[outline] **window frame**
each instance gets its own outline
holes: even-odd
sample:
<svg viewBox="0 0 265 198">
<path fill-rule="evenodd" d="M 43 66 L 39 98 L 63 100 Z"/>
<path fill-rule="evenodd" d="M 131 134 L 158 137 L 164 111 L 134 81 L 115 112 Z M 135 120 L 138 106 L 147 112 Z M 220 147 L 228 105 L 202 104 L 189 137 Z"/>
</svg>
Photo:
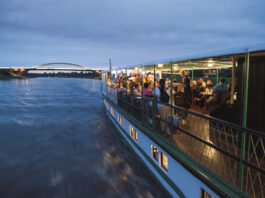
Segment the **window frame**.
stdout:
<svg viewBox="0 0 265 198">
<path fill-rule="evenodd" d="M 154 161 L 159 162 L 159 151 L 157 147 L 151 144 L 151 156 Z M 154 152 L 155 148 L 157 150 L 157 154 L 155 158 Z M 156 158 L 157 158 L 157 159 L 156 160 Z"/>
<path fill-rule="evenodd" d="M 168 161 L 168 157 L 162 152 L 160 152 L 160 165 L 164 170 L 164 171 L 168 172 L 168 164 L 169 165 Z M 167 168 L 165 165 L 164 167 L 163 159 L 166 158 L 167 162 Z"/>
<path fill-rule="evenodd" d="M 111 107 L 111 113 L 113 117 L 115 114 L 113 107 Z"/>
</svg>

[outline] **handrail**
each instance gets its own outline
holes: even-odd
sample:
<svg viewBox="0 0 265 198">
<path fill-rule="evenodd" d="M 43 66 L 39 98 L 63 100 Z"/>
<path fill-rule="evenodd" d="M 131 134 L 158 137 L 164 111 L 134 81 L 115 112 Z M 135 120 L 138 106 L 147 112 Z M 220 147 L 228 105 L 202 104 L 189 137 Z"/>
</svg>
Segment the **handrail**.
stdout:
<svg viewBox="0 0 265 198">
<path fill-rule="evenodd" d="M 222 120 L 213 117 L 188 110 L 184 108 L 165 103 L 160 102 L 153 98 L 142 96 L 141 106 L 134 105 L 131 101 L 124 98 L 117 97 L 118 101 L 122 101 L 123 104 L 132 107 L 131 110 L 136 109 L 142 114 L 146 115 L 141 118 L 128 112 L 137 119 L 144 123 L 147 123 L 147 127 L 168 141 L 174 144 L 178 147 L 185 153 L 216 174 L 220 176 L 229 183 L 238 188 L 238 182 L 249 182 L 247 181 L 237 177 L 238 170 L 232 168 L 236 166 L 246 166 L 248 177 L 252 177 L 252 174 L 259 174 L 260 182 L 264 181 L 265 171 L 263 168 L 264 159 L 262 149 L 260 153 L 257 147 L 263 147 L 265 136 L 262 132 L 247 128 Z M 219 152 L 228 161 L 226 162 L 221 158 L 224 163 L 230 163 L 223 166 L 227 169 L 228 173 L 223 175 L 209 167 L 207 163 L 212 163 L 208 158 L 206 162 L 202 161 L 203 151 L 197 154 L 202 156 L 197 159 L 196 155 L 196 151 L 189 151 L 185 149 L 186 142 L 186 141 L 195 140 L 198 142 L 198 146 L 208 146 L 209 148 Z M 159 112 L 157 104 L 163 105 L 174 111 L 174 114 L 181 117 L 176 119 L 186 119 L 180 115 L 192 115 L 196 117 L 190 117 L 188 119 L 202 120 L 204 125 L 197 130 L 205 130 L 205 125 L 209 125 L 207 130 L 209 130 L 208 139 L 199 133 L 195 132 L 193 128 L 180 128 L 179 126 L 172 123 L 173 117 L 170 117 L 171 121 L 167 118 L 159 116 L 153 116 L 155 115 L 159 115 Z M 179 142 L 175 144 L 169 139 L 167 139 L 167 130 L 169 130 L 173 134 L 176 129 L 182 132 L 186 135 L 183 143 L 180 144 L 185 147 L 183 148 L 179 147 Z M 239 154 L 241 147 L 240 137 L 244 131 L 248 134 L 249 142 L 247 153 L 249 157 L 243 160 Z M 168 129 L 157 128 L 156 122 L 160 123 L 165 123 Z M 262 189 L 261 192 L 257 189 L 251 189 L 256 193 L 264 193 Z M 249 194 L 248 190 L 243 191 Z M 245 188 L 254 188 L 253 186 Z M 120 107 L 125 109 L 126 107 Z M 149 111 L 151 107 L 152 111 Z M 190 125 L 194 127 L 195 125 Z M 213 137 L 210 136 L 211 133 Z M 113 87 L 111 88 L 118 89 Z"/>
<path fill-rule="evenodd" d="M 212 117 L 208 115 L 202 114 L 192 111 L 189 110 L 184 108 L 172 105 L 167 103 L 163 103 L 153 98 L 150 98 L 148 97 L 143 96 L 141 97 L 147 100 L 154 101 L 156 100 L 157 101 L 157 103 L 173 108 L 179 110 L 183 111 L 186 113 L 188 113 L 202 118 L 216 122 L 216 123 L 225 125 L 231 127 L 240 131 L 244 131 L 243 130 L 250 134 L 253 134 L 263 138 L 265 138 L 265 133 L 263 133 L 259 131 L 252 129 L 251 129 L 237 125 L 233 123 L 216 118 Z M 107 86 L 115 89 L 120 90 L 120 88 L 118 88 L 110 86 L 107 85 Z"/>
</svg>

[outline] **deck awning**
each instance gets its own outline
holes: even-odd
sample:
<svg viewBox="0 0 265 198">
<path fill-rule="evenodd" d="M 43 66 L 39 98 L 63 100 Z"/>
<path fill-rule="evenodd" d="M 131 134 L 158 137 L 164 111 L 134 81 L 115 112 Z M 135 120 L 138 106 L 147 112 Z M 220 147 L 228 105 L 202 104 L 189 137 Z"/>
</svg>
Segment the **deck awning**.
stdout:
<svg viewBox="0 0 265 198">
<path fill-rule="evenodd" d="M 167 64 L 173 63 L 173 67 L 180 69 L 190 70 L 193 69 L 197 70 L 198 69 L 208 69 L 227 68 L 232 67 L 232 63 L 231 56 L 238 56 L 243 55 L 247 52 L 256 52 L 265 51 L 265 43 L 258 43 L 260 44 L 256 44 L 227 49 L 214 51 L 211 52 L 194 55 L 180 57 L 158 60 L 152 61 L 139 64 L 131 65 L 119 68 L 118 67 L 119 70 L 132 69 L 139 67 L 144 67 L 147 69 L 151 68 L 155 65 L 159 65 L 163 64 L 165 70 Z"/>
</svg>

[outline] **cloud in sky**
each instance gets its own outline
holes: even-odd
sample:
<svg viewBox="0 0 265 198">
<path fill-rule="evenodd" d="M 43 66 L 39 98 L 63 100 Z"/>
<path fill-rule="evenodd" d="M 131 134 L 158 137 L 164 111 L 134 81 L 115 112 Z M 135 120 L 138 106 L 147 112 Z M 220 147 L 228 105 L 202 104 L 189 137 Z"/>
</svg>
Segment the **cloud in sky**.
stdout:
<svg viewBox="0 0 265 198">
<path fill-rule="evenodd" d="M 51 62 L 67 62 L 85 65 L 93 67 L 107 65 L 110 56 L 114 65 L 127 65 L 159 59 L 174 57 L 205 51 L 227 48 L 253 43 L 265 42 L 265 0 L 259 0 L 227 0 L 219 1 L 205 0 L 199 1 L 191 0 L 88 0 L 3 0 L 0 3 L 0 66 L 22 65 L 27 66 Z"/>
</svg>

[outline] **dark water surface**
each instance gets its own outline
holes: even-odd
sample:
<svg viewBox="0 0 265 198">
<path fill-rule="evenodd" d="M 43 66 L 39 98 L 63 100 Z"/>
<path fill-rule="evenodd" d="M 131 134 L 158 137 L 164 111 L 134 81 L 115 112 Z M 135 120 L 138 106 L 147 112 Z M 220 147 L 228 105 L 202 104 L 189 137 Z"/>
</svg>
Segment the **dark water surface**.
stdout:
<svg viewBox="0 0 265 198">
<path fill-rule="evenodd" d="M 168 197 L 167 193 L 164 189 L 143 166 L 118 133 L 106 116 L 102 98 L 100 94 L 100 81 L 87 79 L 53 78 L 36 78 L 32 79 L 0 81 L 0 197 L 26 197 L 99 197 Z"/>
</svg>

